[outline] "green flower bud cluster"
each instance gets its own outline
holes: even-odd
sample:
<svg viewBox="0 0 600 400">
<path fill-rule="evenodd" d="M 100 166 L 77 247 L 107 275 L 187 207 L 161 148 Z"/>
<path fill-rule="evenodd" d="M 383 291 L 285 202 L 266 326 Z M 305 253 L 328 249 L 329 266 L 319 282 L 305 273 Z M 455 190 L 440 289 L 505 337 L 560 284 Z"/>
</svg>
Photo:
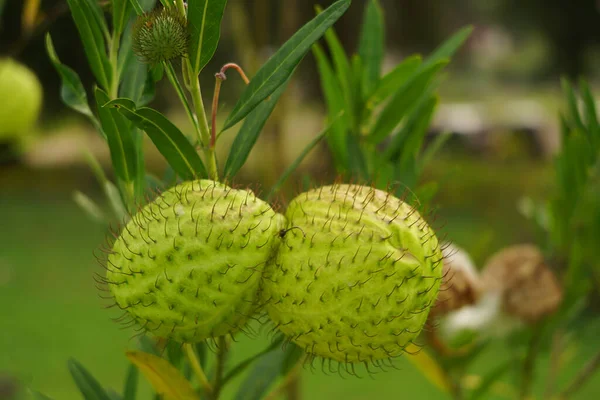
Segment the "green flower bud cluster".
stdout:
<svg viewBox="0 0 600 400">
<path fill-rule="evenodd" d="M 189 35 L 186 19 L 178 12 L 173 8 L 158 9 L 139 17 L 134 24 L 132 29 L 133 39 L 133 52 L 144 62 L 153 65 L 183 57 L 187 55 L 189 42 Z"/>
<path fill-rule="evenodd" d="M 352 185 L 326 186 L 303 193 L 291 201 L 284 215 L 279 214 L 248 190 L 233 189 L 223 184 L 207 180 L 182 183 L 165 192 L 131 218 L 112 246 L 106 264 L 107 274 L 104 280 L 118 305 L 143 329 L 161 337 L 183 342 L 195 342 L 243 331 L 248 320 L 260 312 L 266 312 L 274 325 L 274 329 L 284 334 L 288 340 L 303 348 L 310 359 L 318 357 L 348 364 L 369 362 L 378 366 L 378 361 L 399 356 L 419 335 L 435 302 L 442 277 L 442 253 L 436 235 L 415 209 L 389 193 L 366 186 Z"/>
</svg>

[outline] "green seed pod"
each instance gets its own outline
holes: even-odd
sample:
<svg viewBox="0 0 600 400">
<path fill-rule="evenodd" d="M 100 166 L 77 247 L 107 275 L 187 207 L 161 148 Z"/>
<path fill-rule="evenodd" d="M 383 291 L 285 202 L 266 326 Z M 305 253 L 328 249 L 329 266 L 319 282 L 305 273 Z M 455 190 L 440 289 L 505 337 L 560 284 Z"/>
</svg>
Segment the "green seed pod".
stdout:
<svg viewBox="0 0 600 400">
<path fill-rule="evenodd" d="M 269 316 L 279 330 L 308 353 L 309 359 L 320 357 L 346 364 L 359 363 L 372 363 L 401 355 L 420 333 L 426 321 L 430 309 L 435 302 L 442 276 L 442 254 L 436 235 L 415 209 L 388 193 L 368 187 L 355 185 L 338 185 L 323 187 L 301 194 L 290 203 L 286 213 L 288 224 L 275 261 L 264 271 L 262 294 Z"/>
<path fill-rule="evenodd" d="M 143 62 L 154 65 L 159 64 L 164 61 L 168 61 L 185 56 L 187 54 L 189 39 L 189 35 L 185 18 L 173 8 L 159 9 L 138 17 L 132 29 L 133 39 L 133 51 Z"/>
<path fill-rule="evenodd" d="M 257 310 L 257 295 L 264 266 L 273 258 L 279 243 L 278 234 L 285 224 L 285 217 L 274 212 L 271 207 L 248 190 L 237 190 L 209 180 L 200 180 L 181 184 L 167 191 L 132 217 L 114 243 L 107 260 L 105 281 L 119 308 L 126 311 L 140 327 L 160 337 L 182 342 L 198 342 L 208 338 L 232 334 L 243 328 L 248 319 Z"/>
</svg>

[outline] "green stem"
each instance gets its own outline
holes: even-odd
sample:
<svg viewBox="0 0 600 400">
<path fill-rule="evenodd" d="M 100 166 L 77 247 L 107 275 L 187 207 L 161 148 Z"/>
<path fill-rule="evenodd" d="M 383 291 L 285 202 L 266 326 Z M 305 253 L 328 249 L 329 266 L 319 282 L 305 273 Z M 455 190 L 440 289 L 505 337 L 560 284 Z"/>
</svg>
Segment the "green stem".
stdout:
<svg viewBox="0 0 600 400">
<path fill-rule="evenodd" d="M 110 84 L 109 95 L 110 99 L 116 99 L 118 96 L 119 83 L 120 79 L 118 67 L 118 57 L 120 42 L 120 33 L 115 32 L 110 42 L 109 57 L 109 61 L 111 65 L 112 69 L 112 79 Z"/>
<path fill-rule="evenodd" d="M 598 370 L 600 367 L 600 351 L 590 359 L 563 392 L 559 396 L 560 400 L 567 399 L 574 395 Z"/>
<path fill-rule="evenodd" d="M 213 392 L 212 386 L 211 386 L 197 357 L 191 344 L 186 343 L 184 346 L 184 350 L 185 352 L 191 367 L 198 380 L 202 386 L 204 388 L 205 392 L 209 394 Z"/>
<path fill-rule="evenodd" d="M 176 0 L 176 5 L 178 10 L 179 10 L 183 17 L 185 17 L 187 16 L 186 13 L 185 5 L 183 1 L 184 0 Z"/>
<path fill-rule="evenodd" d="M 184 59 L 185 67 L 183 69 L 188 75 L 187 84 L 188 80 L 190 85 L 188 88 L 192 96 L 195 113 L 198 120 L 199 137 L 204 153 L 208 171 L 209 178 L 216 181 L 219 181 L 218 169 L 216 159 L 216 154 L 214 148 L 210 146 L 210 131 L 202 97 L 200 83 L 197 75 L 193 69 L 189 59 Z M 183 0 L 176 0 L 176 6 L 182 16 L 188 18 Z"/>
<path fill-rule="evenodd" d="M 536 359 L 538 354 L 543 331 L 543 322 L 533 328 L 532 335 L 525 359 L 523 363 L 522 378 L 519 398 L 523 400 L 527 399 L 530 393 L 533 380 Z"/>
<path fill-rule="evenodd" d="M 165 71 L 169 80 L 176 91 L 178 96 L 182 103 L 188 116 L 196 131 L 197 136 L 200 144 L 202 142 L 199 125 L 197 121 L 191 108 L 190 104 L 180 83 L 177 77 L 175 70 L 170 62 L 165 62 L 164 65 Z"/>
<path fill-rule="evenodd" d="M 219 179 L 217 166 L 215 148 L 210 146 L 210 132 L 207 117 L 205 112 L 199 80 L 197 76 L 192 71 L 191 65 L 188 64 L 187 68 L 190 75 L 189 78 L 191 85 L 191 93 L 196 114 L 198 120 L 202 144 L 207 164 L 209 178 L 218 181 Z"/>
<path fill-rule="evenodd" d="M 218 399 L 222 388 L 223 378 L 225 366 L 225 361 L 228 350 L 228 345 L 226 337 L 222 336 L 218 340 L 218 351 L 216 365 L 215 381 L 213 387 L 213 399 L 216 400 Z"/>
</svg>

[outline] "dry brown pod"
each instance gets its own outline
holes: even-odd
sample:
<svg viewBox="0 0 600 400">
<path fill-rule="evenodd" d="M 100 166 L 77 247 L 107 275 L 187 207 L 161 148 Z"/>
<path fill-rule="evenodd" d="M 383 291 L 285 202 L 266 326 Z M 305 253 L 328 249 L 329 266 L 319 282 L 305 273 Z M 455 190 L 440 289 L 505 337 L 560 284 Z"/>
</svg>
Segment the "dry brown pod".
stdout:
<svg viewBox="0 0 600 400">
<path fill-rule="evenodd" d="M 544 317 L 553 313 L 557 310 L 562 300 L 562 290 L 555 275 L 548 266 L 540 249 L 533 245 L 525 244 L 512 246 L 499 251 L 490 257 L 482 272 L 482 281 L 485 291 L 499 293 L 502 297 L 502 307 L 506 313 L 528 323 L 536 323 Z"/>
<path fill-rule="evenodd" d="M 481 282 L 475 266 L 466 252 L 458 247 L 450 245 L 445 245 L 443 252 L 444 256 L 443 271 L 443 278 L 438 297 L 430 315 L 433 317 L 440 317 L 465 306 L 475 304 L 481 295 Z"/>
</svg>

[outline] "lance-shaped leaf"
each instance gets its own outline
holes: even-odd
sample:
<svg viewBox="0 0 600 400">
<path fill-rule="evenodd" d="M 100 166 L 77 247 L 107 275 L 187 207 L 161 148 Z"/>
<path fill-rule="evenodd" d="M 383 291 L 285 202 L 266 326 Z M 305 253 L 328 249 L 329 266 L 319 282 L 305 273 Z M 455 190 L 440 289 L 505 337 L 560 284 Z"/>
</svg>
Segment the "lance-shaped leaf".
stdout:
<svg viewBox="0 0 600 400">
<path fill-rule="evenodd" d="M 400 123 L 408 111 L 412 109 L 415 104 L 415 100 L 420 98 L 425 92 L 431 83 L 437 72 L 443 68 L 449 61 L 442 60 L 423 69 L 402 86 L 402 87 L 392 98 L 381 113 L 368 139 L 372 143 L 379 143 L 389 135 Z"/>
<path fill-rule="evenodd" d="M 113 108 L 104 107 L 110 100 L 108 95 L 97 87 L 95 95 L 98 106 L 98 112 L 102 127 L 107 139 L 110 151 L 113 167 L 117 176 L 124 182 L 132 182 L 136 175 L 136 154 L 134 142 L 130 128 L 126 118 L 115 109 Z"/>
<path fill-rule="evenodd" d="M 287 345 L 285 350 L 280 349 L 276 349 L 263 356 L 256 362 L 255 366 L 240 386 L 234 400 L 258 400 L 263 399 L 268 390 L 280 376 L 286 376 L 296 364 L 304 353 L 302 349 L 292 343 Z"/>
<path fill-rule="evenodd" d="M 120 37 L 121 33 L 122 33 L 126 26 L 132 11 L 132 3 L 128 0 L 112 0 L 112 8 L 113 30 L 115 37 Z"/>
<path fill-rule="evenodd" d="M 226 5 L 227 0 L 190 0 L 188 3 L 188 22 L 190 33 L 189 58 L 191 62 L 193 71 L 197 75 L 206 65 L 212 58 L 217 48 L 220 36 L 221 23 Z"/>
<path fill-rule="evenodd" d="M 97 11 L 87 0 L 67 0 L 75 24 L 79 32 L 90 67 L 99 85 L 107 91 L 112 80 L 112 69 L 106 53 L 106 48 L 105 37 L 101 21 L 104 21 L 97 15 Z"/>
<path fill-rule="evenodd" d="M 99 125 L 92 112 L 89 106 L 86 92 L 82 83 L 77 73 L 70 68 L 61 63 L 55 50 L 50 34 L 47 32 L 45 42 L 48 55 L 53 65 L 61 78 L 61 98 L 67 106 L 86 116 L 99 128 Z"/>
<path fill-rule="evenodd" d="M 158 395 L 164 396 L 164 400 L 199 400 L 199 398 L 193 389 L 189 381 L 184 378 L 180 372 L 166 360 L 154 355 L 137 351 L 128 351 L 125 356 L 135 365 L 136 365 L 152 386 Z"/>
<path fill-rule="evenodd" d="M 340 82 L 327 58 L 323 50 L 318 44 L 313 47 L 313 53 L 315 57 L 321 80 L 321 84 L 328 110 L 328 119 L 331 124 L 333 117 L 347 110 L 343 95 Z M 331 151 L 338 171 L 346 171 L 348 166 L 347 136 L 349 128 L 349 122 L 346 114 L 337 120 L 332 126 L 330 133 L 327 138 L 329 146 Z"/>
<path fill-rule="evenodd" d="M 259 104 L 285 82 L 287 81 L 299 63 L 317 40 L 343 15 L 350 5 L 350 0 L 339 0 L 317 16 L 298 31 L 264 64 L 242 94 L 225 123 L 223 130 L 228 129 L 243 119 Z"/>
<path fill-rule="evenodd" d="M 228 157 L 226 163 L 224 171 L 225 176 L 232 179 L 243 166 L 247 159 L 268 119 L 275 107 L 279 99 L 287 87 L 287 84 L 284 84 L 273 93 L 270 98 L 262 103 L 251 112 L 245 120 L 233 143 Z"/>
<path fill-rule="evenodd" d="M 466 26 L 457 32 L 439 46 L 426 60 L 423 65 L 423 69 L 439 62 L 443 60 L 451 58 L 454 54 L 462 45 L 470 35 L 473 30 L 473 26 Z"/>
<path fill-rule="evenodd" d="M 190 179 L 206 177 L 206 170 L 202 161 L 189 141 L 179 129 L 175 125 L 159 112 L 150 108 L 144 107 L 137 109 L 132 101 L 128 99 L 116 99 L 106 104 L 105 107 L 113 107 L 129 119 L 139 128 L 146 132 L 157 148 L 176 172 L 180 176 L 185 179 Z"/>
<path fill-rule="evenodd" d="M 415 55 L 405 59 L 392 70 L 388 73 L 380 80 L 367 101 L 367 106 L 371 108 L 375 107 L 391 95 L 399 90 L 408 80 L 412 76 L 417 72 L 421 64 L 421 56 Z"/>
<path fill-rule="evenodd" d="M 139 371 L 134 365 L 130 365 L 124 386 L 123 393 L 123 400 L 135 400 L 137 392 L 138 384 L 138 379 Z"/>
<path fill-rule="evenodd" d="M 363 68 L 362 85 L 363 93 L 370 93 L 379 80 L 383 61 L 385 41 L 384 24 L 383 12 L 378 0 L 369 0 L 365 12 L 359 44 L 358 52 L 363 63 Z"/>
<path fill-rule="evenodd" d="M 80 363 L 73 359 L 70 359 L 68 363 L 68 368 L 74 380 L 85 400 L 111 400 L 111 399 L 103 387 L 99 383 Z"/>
</svg>

